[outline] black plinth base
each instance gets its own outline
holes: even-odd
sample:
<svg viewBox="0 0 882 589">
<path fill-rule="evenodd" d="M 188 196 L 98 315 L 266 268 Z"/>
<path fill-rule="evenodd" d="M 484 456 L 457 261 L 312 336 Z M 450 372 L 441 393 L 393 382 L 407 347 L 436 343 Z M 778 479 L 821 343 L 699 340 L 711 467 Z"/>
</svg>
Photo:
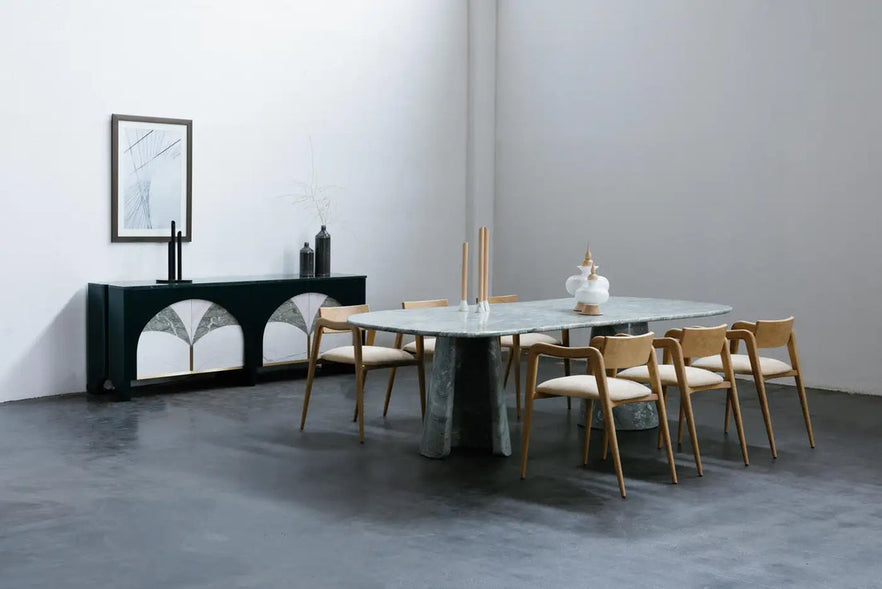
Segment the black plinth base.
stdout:
<svg viewBox="0 0 882 589">
<path fill-rule="evenodd" d="M 171 280 L 165 279 L 156 279 L 156 282 L 162 284 L 189 283 L 193 283 L 192 279 L 175 279 Z"/>
</svg>

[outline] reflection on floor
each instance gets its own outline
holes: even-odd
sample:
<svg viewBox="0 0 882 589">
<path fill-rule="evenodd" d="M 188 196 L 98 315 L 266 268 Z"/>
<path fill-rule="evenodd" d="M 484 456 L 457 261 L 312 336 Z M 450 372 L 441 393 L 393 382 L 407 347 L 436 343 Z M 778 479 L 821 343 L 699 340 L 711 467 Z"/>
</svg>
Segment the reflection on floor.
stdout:
<svg viewBox="0 0 882 589">
<path fill-rule="evenodd" d="M 595 433 L 589 466 L 582 468 L 576 410 L 568 414 L 564 400 L 538 403 L 528 480 L 518 478 L 520 426 L 512 413 L 514 455 L 507 459 L 459 454 L 440 462 L 417 455 L 420 426 L 415 370 L 400 370 L 388 418 L 381 417 L 385 377 L 380 372 L 368 375 L 366 445 L 357 444 L 353 375 L 328 376 L 317 381 L 305 433 L 297 430 L 305 380 L 140 397 L 129 403 L 103 403 L 75 396 L 0 405 L 0 586 L 7 587 L 555 587 L 828 586 L 874 586 L 882 528 L 882 471 L 878 468 L 880 399 L 811 390 L 810 399 L 818 448 L 809 449 L 796 396 L 790 387 L 769 387 L 779 458 L 771 460 L 754 391 L 747 381 L 740 386 L 752 466 L 743 468 L 735 435 L 723 436 L 723 396 L 710 393 L 694 397 L 706 476 L 697 478 L 687 441 L 677 455 L 680 485 L 670 485 L 663 453 L 654 449 L 655 431 L 621 434 L 628 500 L 619 497 L 611 463 L 599 461 L 599 433 Z M 671 400 L 669 414 L 677 416 L 677 400 Z M 560 368 L 544 367 L 550 376 Z"/>
</svg>

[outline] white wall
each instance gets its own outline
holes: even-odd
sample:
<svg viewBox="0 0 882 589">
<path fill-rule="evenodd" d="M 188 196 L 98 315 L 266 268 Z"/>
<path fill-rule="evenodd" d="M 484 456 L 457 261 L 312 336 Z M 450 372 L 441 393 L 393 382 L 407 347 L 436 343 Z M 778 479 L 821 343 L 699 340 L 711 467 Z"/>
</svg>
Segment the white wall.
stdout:
<svg viewBox="0 0 882 589">
<path fill-rule="evenodd" d="M 114 113 L 194 119 L 193 242 L 185 246 L 185 266 L 192 276 L 249 275 L 297 271 L 297 250 L 318 231 L 318 220 L 275 195 L 291 192 L 294 180 L 309 178 L 309 135 L 314 141 L 319 182 L 344 186 L 331 222 L 333 271 L 368 274 L 368 301 L 376 308 L 396 307 L 403 298 L 458 297 L 458 240 L 465 226 L 467 31 L 467 3 L 442 0 L 206 2 L 191 0 L 115 1 L 85 0 L 0 2 L 0 195 L 3 205 L 0 217 L 0 270 L 5 282 L 0 294 L 0 401 L 83 390 L 85 386 L 85 284 L 116 279 L 150 279 L 164 274 L 164 246 L 156 244 L 110 244 L 110 115 Z M 451 252 L 428 244 L 445 243 L 453 237 Z"/>
<path fill-rule="evenodd" d="M 581 259 L 587 239 L 615 294 L 670 297 L 731 303 L 736 309 L 728 320 L 794 316 L 805 373 L 812 385 L 880 394 L 882 390 L 880 295 L 882 289 L 880 220 L 882 97 L 879 31 L 882 27 L 882 4 L 870 1 L 749 0 L 726 2 L 624 0 L 618 2 L 575 0 L 548 2 L 508 0 L 499 4 L 498 49 L 495 278 L 498 292 L 516 291 L 524 298 L 564 296 L 563 282 Z"/>
</svg>

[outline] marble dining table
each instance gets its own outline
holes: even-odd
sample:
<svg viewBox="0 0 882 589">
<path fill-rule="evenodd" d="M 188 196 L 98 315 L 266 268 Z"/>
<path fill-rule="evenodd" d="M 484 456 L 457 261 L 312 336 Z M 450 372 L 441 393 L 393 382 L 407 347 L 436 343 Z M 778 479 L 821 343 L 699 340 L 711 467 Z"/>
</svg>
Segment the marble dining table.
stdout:
<svg viewBox="0 0 882 589">
<path fill-rule="evenodd" d="M 500 336 L 538 332 L 553 332 L 562 330 L 591 329 L 591 336 L 621 333 L 638 334 L 649 333 L 648 322 L 723 315 L 733 310 L 728 305 L 680 300 L 628 297 L 612 297 L 601 307 L 602 315 L 581 315 L 573 310 L 574 302 L 572 298 L 529 301 L 491 305 L 488 313 L 478 313 L 473 305 L 467 313 L 454 307 L 378 311 L 354 315 L 349 318 L 350 323 L 362 328 L 395 333 L 436 337 L 434 357 L 419 453 L 430 458 L 442 458 L 450 454 L 452 448 L 486 449 L 496 455 L 508 456 L 512 453 L 507 409 L 503 387 Z M 658 425 L 654 403 L 636 403 L 616 408 L 614 415 L 617 429 L 649 429 Z"/>
</svg>

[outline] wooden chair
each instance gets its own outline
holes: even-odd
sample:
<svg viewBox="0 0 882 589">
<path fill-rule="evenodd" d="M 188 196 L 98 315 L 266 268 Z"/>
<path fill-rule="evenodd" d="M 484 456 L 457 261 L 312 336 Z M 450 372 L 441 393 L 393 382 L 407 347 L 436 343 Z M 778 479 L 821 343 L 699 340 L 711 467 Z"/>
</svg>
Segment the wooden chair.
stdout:
<svg viewBox="0 0 882 589">
<path fill-rule="evenodd" d="M 754 322 L 739 321 L 734 323 L 729 334 L 733 370 L 737 374 L 752 375 L 761 407 L 771 451 L 773 457 L 777 457 L 776 448 L 764 382 L 768 380 L 794 376 L 801 405 L 810 446 L 815 447 L 810 415 L 801 370 L 793 325 L 794 317 L 781 320 L 761 320 Z M 778 348 L 787 346 L 790 363 L 758 355 L 760 349 Z M 716 357 L 696 359 L 692 365 L 711 370 L 721 370 Z M 731 408 L 727 403 L 724 430 L 728 432 L 729 418 Z M 745 342 L 747 354 L 737 354 L 740 340 Z"/>
<path fill-rule="evenodd" d="M 749 465 L 748 453 L 744 435 L 740 409 L 727 339 L 727 325 L 710 328 L 696 327 L 668 331 L 664 338 L 657 338 L 652 345 L 664 351 L 663 364 L 657 367 L 665 398 L 668 386 L 678 386 L 681 395 L 680 412 L 678 428 L 678 445 L 682 443 L 684 415 L 688 426 L 698 475 L 703 476 L 699 446 L 691 400 L 691 394 L 703 391 L 722 389 L 727 390 L 727 402 L 734 407 L 736 424 L 745 466 Z M 723 376 L 712 371 L 696 367 L 694 363 L 690 364 L 690 358 L 712 357 L 719 359 Z M 650 382 L 651 377 L 643 367 L 621 371 L 617 377 L 638 382 Z"/>
<path fill-rule="evenodd" d="M 521 415 L 520 374 L 520 358 L 522 353 L 527 353 L 535 345 L 539 343 L 564 346 L 569 347 L 569 330 L 562 330 L 560 340 L 544 333 L 530 333 L 501 336 L 500 341 L 501 347 L 509 351 L 504 378 L 503 387 L 507 386 L 507 381 L 513 365 L 514 367 L 514 374 L 516 398 L 516 415 L 519 420 Z M 489 296 L 487 301 L 491 304 L 502 304 L 518 302 L 518 295 Z M 564 370 L 566 377 L 571 374 L 570 358 L 566 358 L 564 362 Z M 567 396 L 567 408 L 571 409 L 571 399 Z"/>
<path fill-rule="evenodd" d="M 521 478 L 525 478 L 534 403 L 535 399 L 563 396 L 587 399 L 589 404 L 586 417 L 583 453 L 583 465 L 587 463 L 594 402 L 598 400 L 601 404 L 604 421 L 604 443 L 603 456 L 605 460 L 607 444 L 611 445 L 617 479 L 622 497 L 626 495 L 613 414 L 613 407 L 634 402 L 655 401 L 658 409 L 661 439 L 665 444 L 672 482 L 678 483 L 664 400 L 653 343 L 653 333 L 635 336 L 628 335 L 600 336 L 592 338 L 590 347 L 571 348 L 542 343 L 534 344 L 528 355 L 528 363 L 525 419 L 522 442 Z M 536 385 L 539 356 L 588 360 L 588 374 L 560 377 Z M 647 371 L 650 386 L 616 377 L 616 370 L 630 368 L 642 365 Z"/>
<path fill-rule="evenodd" d="M 424 412 L 425 404 L 425 375 L 423 363 L 423 348 L 421 339 L 416 342 L 416 356 L 398 349 L 373 345 L 377 333 L 373 330 L 364 330 L 365 344 L 362 343 L 363 334 L 361 329 L 348 323 L 348 317 L 355 314 L 369 312 L 369 306 L 365 304 L 345 307 L 323 307 L 319 309 L 319 317 L 315 324 L 313 345 L 309 365 L 300 429 L 304 429 L 317 361 L 332 362 L 353 365 L 355 369 L 357 394 L 355 414 L 353 420 L 359 419 L 359 442 L 364 443 L 364 409 L 363 402 L 366 371 L 381 368 L 391 368 L 408 365 L 417 365 L 421 404 Z M 352 333 L 352 345 L 339 347 L 320 353 L 322 333 L 342 333 L 347 331 Z"/>
<path fill-rule="evenodd" d="M 404 334 L 398 333 L 395 338 L 394 347 L 397 349 L 402 349 L 414 355 L 417 353 L 417 339 L 422 341 L 424 357 L 434 355 L 435 341 L 434 337 L 415 336 L 415 341 L 408 343 L 402 347 Z M 436 299 L 434 300 L 408 301 L 402 302 L 402 309 L 414 309 L 440 307 L 449 307 L 448 299 Z M 383 411 L 383 416 L 386 417 L 396 374 L 396 369 L 394 366 L 390 371 Z M 426 407 L 422 407 L 423 414 Z"/>
</svg>

